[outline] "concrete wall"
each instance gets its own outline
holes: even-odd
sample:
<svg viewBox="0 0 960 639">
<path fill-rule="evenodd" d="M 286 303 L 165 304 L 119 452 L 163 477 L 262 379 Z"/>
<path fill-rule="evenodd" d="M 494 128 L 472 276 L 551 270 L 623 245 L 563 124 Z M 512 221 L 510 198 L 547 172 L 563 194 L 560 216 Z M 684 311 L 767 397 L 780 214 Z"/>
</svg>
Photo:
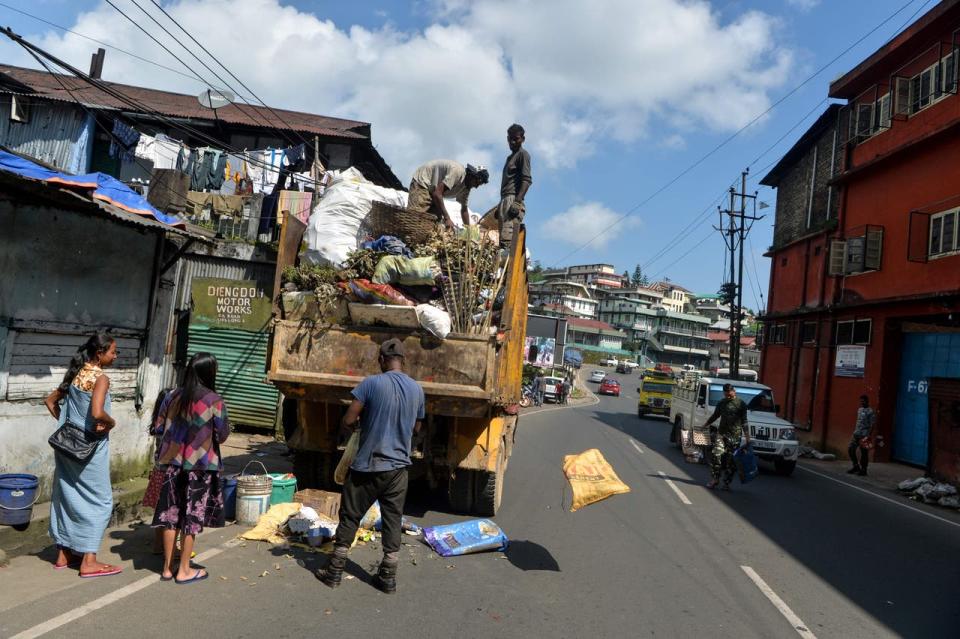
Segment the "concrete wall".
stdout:
<svg viewBox="0 0 960 639">
<path fill-rule="evenodd" d="M 118 338 L 119 356 L 116 368 L 110 371 L 113 400 L 112 414 L 119 424 L 110 436 L 112 476 L 117 480 L 142 474 L 152 461 L 152 441 L 145 429 L 159 387 L 172 308 L 172 283 L 154 297 L 155 313 L 149 312 L 156 251 L 160 247 L 156 234 L 78 212 L 24 204 L 0 199 L 0 266 L 0 336 L 4 337 L 0 352 L 0 472 L 28 472 L 40 477 L 44 496 L 48 496 L 54 469 L 52 452 L 46 440 L 56 427 L 41 400 L 57 385 L 75 348 L 97 329 L 111 329 Z"/>
</svg>

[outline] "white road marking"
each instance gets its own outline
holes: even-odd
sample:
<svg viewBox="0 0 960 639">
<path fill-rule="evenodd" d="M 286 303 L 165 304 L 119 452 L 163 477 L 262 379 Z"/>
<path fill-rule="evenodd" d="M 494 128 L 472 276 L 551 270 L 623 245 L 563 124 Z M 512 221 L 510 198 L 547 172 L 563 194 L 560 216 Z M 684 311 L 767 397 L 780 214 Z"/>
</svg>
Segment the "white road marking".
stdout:
<svg viewBox="0 0 960 639">
<path fill-rule="evenodd" d="M 630 444 L 636 449 L 638 453 L 643 454 L 644 452 L 640 446 L 639 446 L 635 440 L 631 439 L 629 439 Z"/>
<path fill-rule="evenodd" d="M 118 589 L 88 603 L 55 617 L 15 635 L 10 639 L 34 639 L 81 618 L 93 612 L 123 599 L 149 586 L 159 583 L 159 576 L 155 573 Z M 201 553 L 194 559 L 198 562 L 205 561 L 223 552 L 230 547 L 238 545 L 239 540 L 233 539 L 220 546 Z"/>
<path fill-rule="evenodd" d="M 810 469 L 798 464 L 797 467 L 804 471 L 854 489 L 890 503 L 914 512 L 937 520 L 950 525 L 960 528 L 960 523 L 956 522 L 908 505 L 900 501 L 884 496 L 851 483 L 846 482 L 823 473 Z"/>
<path fill-rule="evenodd" d="M 661 471 L 657 471 L 660 476 L 664 478 L 664 479 L 667 484 L 685 505 L 692 505 L 692 503 L 687 497 L 676 485 L 672 480 L 666 477 L 665 473 Z"/>
<path fill-rule="evenodd" d="M 742 565 L 741 568 L 767 598 L 787 620 L 793 627 L 799 635 L 808 639 L 816 639 L 815 635 L 806 625 L 751 567 Z"/>
</svg>

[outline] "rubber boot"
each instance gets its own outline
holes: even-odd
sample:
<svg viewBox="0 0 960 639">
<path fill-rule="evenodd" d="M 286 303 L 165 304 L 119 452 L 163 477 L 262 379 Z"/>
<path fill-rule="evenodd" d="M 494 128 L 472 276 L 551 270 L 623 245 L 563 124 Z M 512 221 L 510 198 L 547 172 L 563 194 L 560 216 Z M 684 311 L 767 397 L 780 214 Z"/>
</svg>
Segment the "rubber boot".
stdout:
<svg viewBox="0 0 960 639">
<path fill-rule="evenodd" d="M 387 594 L 395 594 L 397 585 L 396 581 L 397 567 L 397 563 L 391 563 L 381 562 L 377 575 L 373 578 L 373 585 L 381 591 Z"/>
<path fill-rule="evenodd" d="M 319 569 L 315 573 L 317 578 L 328 587 L 333 588 L 340 586 L 344 569 L 346 564 L 346 556 L 331 555 L 330 559 L 325 568 Z"/>
</svg>

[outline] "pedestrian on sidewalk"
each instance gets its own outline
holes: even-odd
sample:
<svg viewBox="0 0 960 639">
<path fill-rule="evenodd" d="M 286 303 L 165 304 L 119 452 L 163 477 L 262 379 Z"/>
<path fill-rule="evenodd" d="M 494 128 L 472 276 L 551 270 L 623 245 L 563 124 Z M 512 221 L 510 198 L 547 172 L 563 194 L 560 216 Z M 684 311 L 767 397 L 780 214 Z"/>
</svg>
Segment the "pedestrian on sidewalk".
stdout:
<svg viewBox="0 0 960 639">
<path fill-rule="evenodd" d="M 155 438 L 154 467 L 150 473 L 142 502 L 143 506 L 155 510 L 166 473 L 166 468 L 158 463 L 159 456 L 162 443 L 162 434 L 154 434 L 154 426 L 156 422 L 165 398 L 173 389 L 167 388 L 160 391 L 155 401 L 154 406 L 148 428 L 148 433 Z M 161 528 L 156 528 L 153 545 L 153 555 L 163 555 L 163 537 Z"/>
<path fill-rule="evenodd" d="M 875 422 L 875 411 L 869 405 L 869 399 L 867 395 L 861 395 L 859 407 L 857 413 L 855 428 L 848 449 L 848 454 L 852 463 L 852 468 L 846 471 L 850 474 L 857 474 L 861 476 L 866 476 L 869 459 L 869 449 L 871 445 L 871 435 Z M 859 462 L 857 456 L 859 449 Z"/>
<path fill-rule="evenodd" d="M 111 414 L 110 380 L 103 370 L 116 360 L 116 341 L 107 334 L 100 332 L 90 337 L 79 349 L 72 359 L 60 385 L 45 400 L 45 406 L 60 426 L 68 423 L 85 431 L 89 439 L 99 439 L 91 456 L 85 461 L 79 461 L 54 448 L 55 470 L 50 514 L 49 533 L 57 545 L 58 553 L 53 568 L 60 569 L 78 565 L 80 577 L 87 578 L 115 575 L 122 571 L 121 567 L 98 562 L 97 554 L 112 513 L 113 497 L 110 475 L 109 432 L 117 425 Z"/>
<path fill-rule="evenodd" d="M 542 374 L 538 372 L 536 376 L 534 377 L 532 390 L 534 398 L 534 405 L 538 407 L 542 406 L 544 398 L 545 388 L 545 380 Z"/>
<path fill-rule="evenodd" d="M 163 581 L 174 579 L 180 585 L 207 579 L 207 571 L 190 563 L 196 537 L 205 527 L 221 527 L 223 520 L 223 498 L 220 488 L 219 475 L 222 470 L 220 446 L 229 436 L 230 430 L 226 406 L 216 391 L 217 360 L 212 354 L 200 352 L 194 355 L 186 367 L 182 386 L 169 393 L 164 400 L 152 429 L 152 434 L 163 436 L 157 463 L 166 469 L 151 526 L 162 529 L 164 560 L 161 575 Z M 174 571 L 173 562 L 174 548 L 178 532 L 183 540 L 178 569 Z"/>
<path fill-rule="evenodd" d="M 401 522 L 406 494 L 413 432 L 418 432 L 425 415 L 425 396 L 419 384 L 403 372 L 404 350 L 401 340 L 391 338 L 381 345 L 378 360 L 382 373 L 365 378 L 352 392 L 354 399 L 340 423 L 344 434 L 352 432 L 359 420 L 359 447 L 343 487 L 333 554 L 325 568 L 318 570 L 315 576 L 332 589 L 340 585 L 349 549 L 355 539 L 360 521 L 375 501 L 379 501 L 382 521 L 382 538 L 383 558 L 373 582 L 375 587 L 388 594 L 396 592 L 396 578 L 401 540 Z"/>
<path fill-rule="evenodd" d="M 741 444 L 741 438 L 745 438 L 745 445 L 749 445 L 750 441 L 746 403 L 736 395 L 735 386 L 726 382 L 723 386 L 724 396 L 717 405 L 715 411 L 705 424 L 709 427 L 713 440 L 713 446 L 710 458 L 711 481 L 706 486 L 712 489 L 717 487 L 723 473 L 723 489 L 728 491 L 736 469 L 733 454 Z M 719 419 L 719 427 L 710 426 Z"/>
<path fill-rule="evenodd" d="M 567 404 L 567 400 L 570 392 L 570 383 L 565 377 L 560 383 L 560 404 L 562 405 Z"/>
</svg>

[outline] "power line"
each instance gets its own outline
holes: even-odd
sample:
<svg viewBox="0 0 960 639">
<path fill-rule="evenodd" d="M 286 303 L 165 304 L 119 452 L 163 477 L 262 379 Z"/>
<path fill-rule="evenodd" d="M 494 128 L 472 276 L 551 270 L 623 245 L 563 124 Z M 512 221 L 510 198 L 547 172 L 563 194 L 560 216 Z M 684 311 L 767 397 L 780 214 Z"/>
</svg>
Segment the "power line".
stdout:
<svg viewBox="0 0 960 639">
<path fill-rule="evenodd" d="M 198 56 L 186 46 L 152 15 L 142 6 L 135 0 L 130 0 L 138 9 L 152 21 L 175 42 L 201 64 L 205 68 L 218 80 L 235 93 L 239 97 L 246 100 L 240 93 Z M 263 122 L 293 145 L 297 144 L 295 139 L 282 131 L 270 122 L 268 118 L 262 116 Z M 241 104 L 234 102 L 235 106 L 243 113 L 256 122 L 256 114 L 252 115 L 242 108 Z M 303 143 L 308 143 L 301 134 L 300 138 Z M 211 88 L 216 90 L 215 86 L 207 85 Z"/>
<path fill-rule="evenodd" d="M 140 61 L 171 72 L 186 78 L 193 80 L 197 80 L 196 76 L 189 75 L 177 69 L 162 64 L 103 41 L 70 29 L 2 2 L 0 2 L 0 6 L 6 8 L 37 21 L 85 39 L 136 59 Z M 200 81 L 206 86 L 207 83 Z"/>
<path fill-rule="evenodd" d="M 562 263 L 588 246 L 611 229 L 685 176 L 737 137 L 744 131 L 760 120 L 845 55 L 881 28 L 917 0 L 909 0 L 907 2 L 837 55 L 785 94 L 763 111 L 718 144 L 638 204 L 634 206 L 594 236 L 559 260 Z"/>
<path fill-rule="evenodd" d="M 286 123 L 278 113 L 264 101 L 249 87 L 241 80 L 189 32 L 155 0 L 150 0 L 152 4 L 156 7 L 186 35 L 221 67 L 230 76 L 237 82 L 278 119 L 299 135 L 300 135 L 293 127 Z M 304 143 L 309 143 L 301 136 L 300 136 Z"/>
</svg>

